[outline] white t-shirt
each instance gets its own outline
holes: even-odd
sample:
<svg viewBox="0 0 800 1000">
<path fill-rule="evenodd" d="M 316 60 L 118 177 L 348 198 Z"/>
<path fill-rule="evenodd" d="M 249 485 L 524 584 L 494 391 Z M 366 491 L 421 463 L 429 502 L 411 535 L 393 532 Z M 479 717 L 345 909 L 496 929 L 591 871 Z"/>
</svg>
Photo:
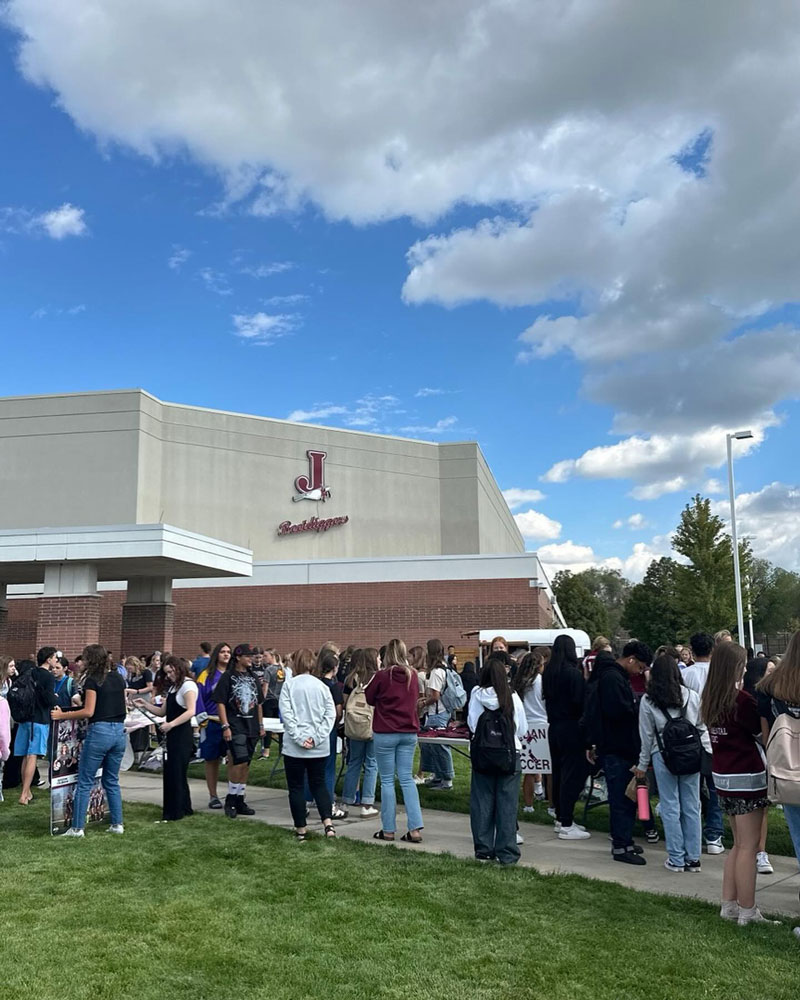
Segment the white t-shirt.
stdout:
<svg viewBox="0 0 800 1000">
<path fill-rule="evenodd" d="M 699 661 L 688 667 L 682 672 L 681 679 L 684 686 L 702 696 L 705 685 L 707 680 L 710 663 L 703 661 Z"/>
<path fill-rule="evenodd" d="M 176 692 L 174 687 L 170 689 L 173 693 L 176 693 L 176 699 L 181 708 L 186 709 L 187 705 L 186 697 L 188 693 L 193 692 L 196 700 L 198 689 L 196 683 L 190 679 L 186 679 L 181 686 Z"/>
<path fill-rule="evenodd" d="M 431 672 L 427 679 L 426 688 L 427 692 L 435 691 L 441 694 L 446 685 L 446 672 L 444 667 L 436 667 Z M 441 701 L 437 700 L 428 707 L 428 711 L 432 714 L 440 714 L 446 712 L 447 710 Z"/>
<path fill-rule="evenodd" d="M 525 694 L 523 701 L 528 727 L 539 726 L 547 723 L 547 713 L 542 695 L 542 677 L 539 673 L 535 678 L 532 685 Z"/>
</svg>

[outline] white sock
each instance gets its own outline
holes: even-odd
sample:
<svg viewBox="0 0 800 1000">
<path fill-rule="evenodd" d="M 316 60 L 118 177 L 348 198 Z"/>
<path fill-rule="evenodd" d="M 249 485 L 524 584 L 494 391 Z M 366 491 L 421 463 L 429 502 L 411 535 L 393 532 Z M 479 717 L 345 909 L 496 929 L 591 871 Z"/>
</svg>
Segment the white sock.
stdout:
<svg viewBox="0 0 800 1000">
<path fill-rule="evenodd" d="M 534 784 L 534 788 L 535 792 L 542 792 L 543 790 L 543 786 L 542 782 L 539 782 Z"/>
<path fill-rule="evenodd" d="M 238 784 L 230 781 L 228 783 L 228 795 L 234 796 L 237 794 Z"/>
<path fill-rule="evenodd" d="M 246 789 L 246 783 L 240 783 L 238 786 L 239 791 L 236 793 L 244 797 Z"/>
<path fill-rule="evenodd" d="M 737 900 L 722 900 L 721 905 L 720 916 L 726 919 L 737 919 L 739 915 L 740 911 L 739 905 Z"/>
</svg>

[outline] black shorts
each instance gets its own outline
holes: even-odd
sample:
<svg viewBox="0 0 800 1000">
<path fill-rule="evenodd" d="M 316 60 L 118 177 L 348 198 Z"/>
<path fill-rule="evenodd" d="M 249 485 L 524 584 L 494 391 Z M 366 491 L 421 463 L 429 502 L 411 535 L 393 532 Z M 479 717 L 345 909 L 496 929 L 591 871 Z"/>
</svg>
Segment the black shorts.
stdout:
<svg viewBox="0 0 800 1000">
<path fill-rule="evenodd" d="M 257 744 L 257 737 L 252 737 L 245 733 L 240 733 L 232 732 L 231 739 L 227 742 L 233 765 L 249 764 L 255 752 Z"/>
</svg>

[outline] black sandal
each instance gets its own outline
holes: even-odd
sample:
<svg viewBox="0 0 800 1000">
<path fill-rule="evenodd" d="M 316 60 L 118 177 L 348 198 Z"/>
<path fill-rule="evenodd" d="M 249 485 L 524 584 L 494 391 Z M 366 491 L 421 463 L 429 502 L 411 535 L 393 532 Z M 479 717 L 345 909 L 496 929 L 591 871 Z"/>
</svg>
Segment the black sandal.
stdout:
<svg viewBox="0 0 800 1000">
<path fill-rule="evenodd" d="M 299 843 L 305 842 L 307 838 L 307 833 L 301 833 L 296 830 L 295 829 L 294 833 L 296 841 Z"/>
<path fill-rule="evenodd" d="M 333 825 L 329 825 L 324 828 L 324 837 L 331 839 L 336 837 L 336 833 L 335 829 Z"/>
<path fill-rule="evenodd" d="M 422 843 L 422 837 L 412 837 L 410 831 L 401 836 L 400 840 L 407 843 L 418 844 Z"/>
<path fill-rule="evenodd" d="M 377 830 L 373 835 L 373 839 L 389 842 L 394 842 L 395 837 L 389 837 L 385 835 L 383 830 Z"/>
</svg>

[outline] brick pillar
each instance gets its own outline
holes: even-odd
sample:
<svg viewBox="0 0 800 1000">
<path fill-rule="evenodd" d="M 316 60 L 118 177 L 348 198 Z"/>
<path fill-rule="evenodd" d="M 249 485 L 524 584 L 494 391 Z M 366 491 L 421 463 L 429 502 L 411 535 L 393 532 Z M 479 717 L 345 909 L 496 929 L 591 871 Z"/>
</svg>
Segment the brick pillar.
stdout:
<svg viewBox="0 0 800 1000">
<path fill-rule="evenodd" d="M 147 654 L 157 650 L 162 652 L 171 651 L 173 641 L 174 607 L 172 600 L 172 581 L 168 578 L 134 578 L 128 582 L 127 601 L 122 607 L 121 645 L 120 651 L 123 656 Z"/>
<path fill-rule="evenodd" d="M 58 647 L 72 660 L 85 646 L 99 641 L 100 613 L 100 596 L 96 593 L 97 575 L 96 567 L 88 564 L 64 564 L 48 564 L 45 568 L 45 582 L 43 596 L 38 599 L 36 638 L 36 648 L 51 645 Z"/>
<path fill-rule="evenodd" d="M 6 652 L 7 624 L 8 620 L 7 593 L 7 587 L 5 583 L 0 583 L 0 650 Z"/>
</svg>

